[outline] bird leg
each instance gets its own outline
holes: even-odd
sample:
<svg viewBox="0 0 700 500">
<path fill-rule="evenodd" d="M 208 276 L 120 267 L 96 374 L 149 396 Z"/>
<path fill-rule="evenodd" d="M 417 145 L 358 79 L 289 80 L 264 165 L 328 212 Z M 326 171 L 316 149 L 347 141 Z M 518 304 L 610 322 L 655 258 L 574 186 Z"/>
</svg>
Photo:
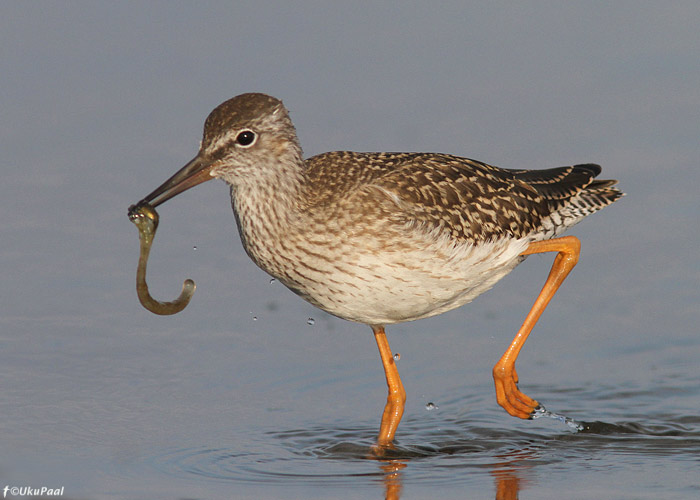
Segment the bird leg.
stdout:
<svg viewBox="0 0 700 500">
<path fill-rule="evenodd" d="M 530 243 L 527 249 L 521 255 L 527 255 L 554 251 L 558 252 L 548 277 L 540 293 L 518 332 L 507 350 L 493 368 L 493 374 L 496 390 L 497 402 L 511 415 L 525 419 L 531 418 L 535 409 L 540 406 L 538 402 L 519 391 L 517 386 L 518 378 L 515 368 L 515 362 L 520 351 L 534 326 L 563 281 L 576 264 L 578 260 L 580 251 L 580 241 L 574 235 Z"/>
<path fill-rule="evenodd" d="M 372 326 L 384 368 L 388 387 L 388 396 L 381 422 L 380 429 L 377 441 L 377 446 L 380 450 L 389 447 L 394 438 L 395 433 L 403 414 L 406 398 L 406 394 L 399 376 L 395 361 L 386 337 L 385 331 L 383 326 Z"/>
</svg>

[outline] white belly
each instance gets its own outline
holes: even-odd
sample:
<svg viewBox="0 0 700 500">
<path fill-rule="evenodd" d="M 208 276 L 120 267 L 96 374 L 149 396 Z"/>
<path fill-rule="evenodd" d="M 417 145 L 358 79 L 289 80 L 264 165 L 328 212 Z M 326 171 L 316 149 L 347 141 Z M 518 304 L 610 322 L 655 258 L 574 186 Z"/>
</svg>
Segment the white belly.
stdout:
<svg viewBox="0 0 700 500">
<path fill-rule="evenodd" d="M 409 321 L 436 315 L 467 303 L 491 287 L 514 268 L 523 259 L 520 255 L 528 245 L 528 240 L 502 240 L 478 245 L 454 245 L 451 240 L 424 237 L 417 234 L 415 240 L 399 249 L 358 248 L 349 241 L 337 251 L 338 257 L 331 262 L 308 263 L 309 269 L 299 269 L 306 279 L 280 279 L 308 301 L 328 312 L 342 318 L 367 324 L 380 325 Z"/>
</svg>

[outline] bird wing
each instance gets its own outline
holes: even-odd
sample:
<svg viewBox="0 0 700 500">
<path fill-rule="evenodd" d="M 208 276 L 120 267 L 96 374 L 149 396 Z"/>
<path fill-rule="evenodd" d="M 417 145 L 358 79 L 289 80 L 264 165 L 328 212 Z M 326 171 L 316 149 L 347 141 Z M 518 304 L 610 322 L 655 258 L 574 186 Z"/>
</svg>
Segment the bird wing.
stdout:
<svg viewBox="0 0 700 500">
<path fill-rule="evenodd" d="M 455 239 L 473 242 L 497 239 L 504 236 L 521 237 L 532 231 L 547 212 L 547 205 L 542 196 L 525 182 L 517 179 L 513 173 L 473 160 L 443 154 L 410 154 L 403 156 L 396 167 L 364 185 L 364 189 L 377 190 L 383 193 L 400 209 L 399 214 L 410 227 L 418 225 L 428 230 L 444 233 Z"/>
<path fill-rule="evenodd" d="M 598 165 L 588 164 L 540 170 L 512 170 L 499 168 L 474 160 L 444 154 L 424 153 L 370 153 L 334 152 L 307 159 L 307 173 L 316 189 L 314 203 L 325 208 L 342 205 L 362 208 L 363 213 L 383 211 L 383 217 L 412 228 L 418 226 L 428 230 L 446 234 L 455 239 L 473 242 L 497 239 L 504 236 L 520 238 L 537 231 L 552 214 L 566 208 L 571 201 L 588 204 L 590 209 L 583 217 L 615 201 L 622 194 L 611 186 L 617 181 L 593 180 L 602 171 Z"/>
</svg>

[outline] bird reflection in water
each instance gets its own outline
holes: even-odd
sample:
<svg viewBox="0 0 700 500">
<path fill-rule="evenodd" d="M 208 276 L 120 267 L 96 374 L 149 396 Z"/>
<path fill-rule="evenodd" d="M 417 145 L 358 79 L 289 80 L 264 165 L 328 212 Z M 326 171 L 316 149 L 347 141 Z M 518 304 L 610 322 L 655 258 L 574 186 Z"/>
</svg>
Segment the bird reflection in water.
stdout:
<svg viewBox="0 0 700 500">
<path fill-rule="evenodd" d="M 402 490 L 402 475 L 401 470 L 408 466 L 405 462 L 398 460 L 390 460 L 380 464 L 380 468 L 384 474 L 383 480 L 385 489 L 385 498 L 388 500 L 396 500 L 400 499 Z"/>
<path fill-rule="evenodd" d="M 504 461 L 490 465 L 490 471 L 495 483 L 495 500 L 517 500 L 522 484 L 527 481 L 521 477 L 523 471 L 527 469 L 521 462 L 526 458 L 521 451 L 511 457 L 503 456 Z M 407 460 L 390 459 L 392 460 L 380 460 L 379 468 L 383 474 L 383 483 L 386 500 L 400 500 L 403 487 L 403 471 L 408 465 Z"/>
</svg>

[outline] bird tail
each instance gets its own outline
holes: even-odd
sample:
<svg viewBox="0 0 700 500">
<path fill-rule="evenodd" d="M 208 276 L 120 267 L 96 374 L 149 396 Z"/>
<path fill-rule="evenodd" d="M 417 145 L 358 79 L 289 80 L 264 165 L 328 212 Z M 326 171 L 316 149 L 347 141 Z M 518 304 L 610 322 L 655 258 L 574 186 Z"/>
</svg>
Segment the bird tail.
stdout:
<svg viewBox="0 0 700 500">
<path fill-rule="evenodd" d="M 550 215 L 542 220 L 542 231 L 546 233 L 546 237 L 555 237 L 587 216 L 613 203 L 625 194 L 615 187 L 617 180 L 598 180 L 594 178 L 602 171 L 600 165 L 590 164 L 577 165 L 546 170 L 523 171 L 516 173 L 516 177 L 528 183 L 549 203 L 551 210 Z"/>
</svg>

